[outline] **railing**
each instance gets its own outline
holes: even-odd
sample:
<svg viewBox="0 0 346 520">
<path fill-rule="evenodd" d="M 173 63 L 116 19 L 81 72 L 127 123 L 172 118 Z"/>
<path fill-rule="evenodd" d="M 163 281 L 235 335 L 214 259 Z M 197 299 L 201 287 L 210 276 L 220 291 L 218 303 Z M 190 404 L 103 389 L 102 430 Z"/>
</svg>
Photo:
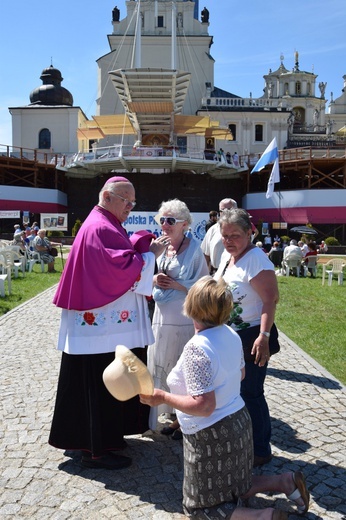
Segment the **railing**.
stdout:
<svg viewBox="0 0 346 520">
<path fill-rule="evenodd" d="M 56 166 L 62 163 L 63 159 L 62 155 L 49 151 L 44 151 L 36 149 L 31 149 L 19 147 L 8 145 L 4 145 L 0 144 L 0 157 L 6 157 L 15 159 L 26 160 L 37 162 L 41 164 L 50 165 Z"/>
<path fill-rule="evenodd" d="M 254 98 L 250 97 L 246 98 L 228 98 L 218 97 L 214 98 L 208 97 L 202 97 L 202 107 L 228 107 L 232 108 L 247 107 L 247 108 L 251 107 L 256 108 L 256 107 L 266 109 L 280 109 L 291 110 L 291 103 L 287 100 L 283 99 L 263 98 Z"/>
<path fill-rule="evenodd" d="M 218 153 L 213 150 L 209 150 L 193 148 L 182 148 L 171 146 L 160 146 L 156 147 L 150 146 L 143 146 L 135 147 L 127 145 L 112 145 L 114 146 L 96 148 L 93 152 L 80 152 L 66 156 L 63 165 L 66 167 L 78 166 L 78 163 L 93 162 L 101 160 L 123 159 L 136 158 L 140 158 L 147 159 L 168 157 L 173 158 L 177 157 L 200 161 L 205 160 L 216 162 L 223 162 L 235 168 L 240 167 L 233 162 L 232 158 L 223 153 L 223 154 Z"/>
</svg>

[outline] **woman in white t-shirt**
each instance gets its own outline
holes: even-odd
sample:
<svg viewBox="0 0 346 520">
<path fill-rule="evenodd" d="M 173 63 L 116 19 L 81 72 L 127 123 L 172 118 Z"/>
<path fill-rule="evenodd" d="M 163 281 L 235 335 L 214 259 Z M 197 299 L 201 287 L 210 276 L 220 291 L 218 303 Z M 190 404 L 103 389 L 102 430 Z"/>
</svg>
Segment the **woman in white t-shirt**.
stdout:
<svg viewBox="0 0 346 520">
<path fill-rule="evenodd" d="M 309 495 L 303 474 L 299 472 L 276 475 L 252 475 L 253 459 L 252 429 L 250 416 L 240 395 L 240 382 L 244 375 L 244 364 L 242 346 L 239 336 L 226 324 L 233 306 L 232 294 L 223 279 L 216 281 L 209 276 L 204 276 L 190 289 L 184 304 L 184 314 L 192 319 L 195 327 L 195 335 L 188 341 L 178 362 L 169 375 L 167 381 L 172 393 L 156 388 L 152 396 L 140 396 L 141 402 L 153 406 L 164 404 L 174 407 L 183 433 L 184 459 L 183 506 L 186 516 L 200 519 L 221 518 L 243 519 L 282 520 L 289 518 L 287 513 L 273 508 L 258 510 L 239 507 L 238 501 L 262 492 L 276 492 L 285 493 L 289 499 L 294 501 L 300 514 L 305 513 L 309 506 Z"/>
<path fill-rule="evenodd" d="M 279 298 L 277 281 L 273 264 L 265 253 L 251 243 L 251 221 L 247 212 L 242 209 L 225 210 L 219 219 L 220 231 L 225 250 L 222 256 L 218 270 L 214 275 L 215 279 L 223 278 L 232 292 L 234 303 L 234 309 L 230 317 L 230 326 L 240 335 L 243 345 L 246 373 L 241 385 L 241 395 L 247 407 L 251 417 L 253 429 L 254 453 L 254 467 L 269 463 L 272 457 L 270 443 L 271 437 L 271 424 L 269 411 L 264 392 L 264 384 L 269 360 L 275 343 L 275 351 L 279 351 L 279 345 L 277 341 L 277 328 L 273 326 L 276 307 Z"/>
</svg>

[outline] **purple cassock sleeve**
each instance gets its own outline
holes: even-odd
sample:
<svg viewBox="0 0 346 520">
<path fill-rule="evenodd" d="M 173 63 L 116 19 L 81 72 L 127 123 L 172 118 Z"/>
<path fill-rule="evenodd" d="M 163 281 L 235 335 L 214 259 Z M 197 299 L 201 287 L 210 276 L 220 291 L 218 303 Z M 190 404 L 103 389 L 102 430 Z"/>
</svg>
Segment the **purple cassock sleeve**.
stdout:
<svg viewBox="0 0 346 520">
<path fill-rule="evenodd" d="M 57 290 L 53 300 L 54 304 L 61 308 L 79 310 L 86 310 L 101 307 L 115 300 L 127 292 L 139 277 L 143 266 L 143 260 L 141 255 L 135 251 L 124 229 L 119 222 L 113 215 L 103 208 L 96 206 L 89 215 L 78 232 L 70 252 Z"/>
</svg>

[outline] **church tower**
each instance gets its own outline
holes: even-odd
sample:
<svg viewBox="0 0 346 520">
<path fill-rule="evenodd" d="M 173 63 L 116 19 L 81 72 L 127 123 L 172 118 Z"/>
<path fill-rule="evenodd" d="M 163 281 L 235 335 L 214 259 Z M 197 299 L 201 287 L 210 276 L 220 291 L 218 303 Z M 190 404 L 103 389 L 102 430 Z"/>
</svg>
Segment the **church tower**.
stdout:
<svg viewBox="0 0 346 520">
<path fill-rule="evenodd" d="M 22 107 L 9 107 L 12 118 L 12 141 L 15 146 L 41 151 L 47 153 L 70 153 L 78 149 L 77 130 L 80 123 L 85 121 L 86 117 L 80 108 L 73 106 L 73 95 L 61 85 L 63 79 L 61 71 L 51 65 L 43 70 L 40 77 L 42 85 L 32 90 L 30 94 L 30 104 Z"/>
</svg>

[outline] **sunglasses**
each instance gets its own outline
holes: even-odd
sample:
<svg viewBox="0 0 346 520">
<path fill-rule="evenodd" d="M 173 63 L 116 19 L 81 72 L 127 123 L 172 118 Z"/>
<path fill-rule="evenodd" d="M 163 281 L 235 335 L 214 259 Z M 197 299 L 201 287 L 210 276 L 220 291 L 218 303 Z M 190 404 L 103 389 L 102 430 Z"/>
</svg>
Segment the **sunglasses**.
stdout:
<svg viewBox="0 0 346 520">
<path fill-rule="evenodd" d="M 159 221 L 160 223 L 160 225 L 162 225 L 166 222 L 168 225 L 173 226 L 178 222 L 184 222 L 184 220 L 178 219 L 177 219 L 174 217 L 160 217 Z"/>
</svg>

